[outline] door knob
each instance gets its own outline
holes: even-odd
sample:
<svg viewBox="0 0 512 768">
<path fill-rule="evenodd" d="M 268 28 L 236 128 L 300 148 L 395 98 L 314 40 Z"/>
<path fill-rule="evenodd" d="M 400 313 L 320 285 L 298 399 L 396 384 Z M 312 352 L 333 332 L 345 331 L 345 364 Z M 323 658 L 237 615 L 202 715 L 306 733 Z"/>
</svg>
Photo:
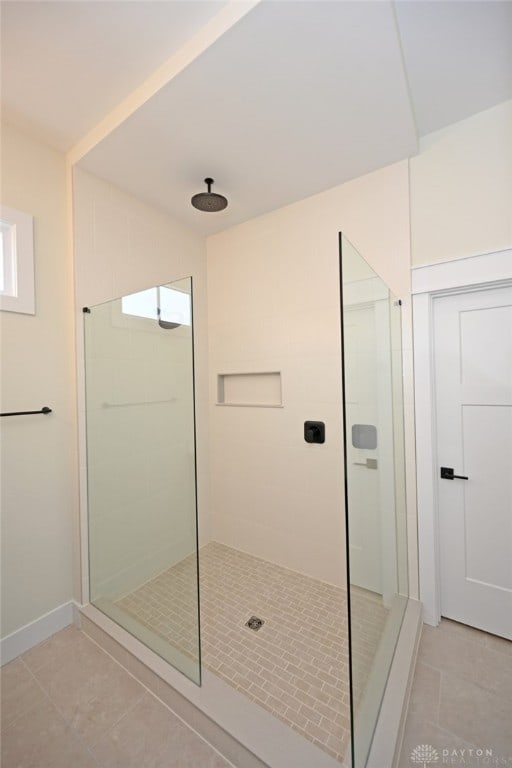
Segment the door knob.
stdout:
<svg viewBox="0 0 512 768">
<path fill-rule="evenodd" d="M 440 467 L 440 475 L 442 479 L 447 479 L 451 480 L 456 479 L 460 479 L 469 480 L 468 476 L 463 476 L 454 474 L 454 469 L 449 467 Z"/>
</svg>

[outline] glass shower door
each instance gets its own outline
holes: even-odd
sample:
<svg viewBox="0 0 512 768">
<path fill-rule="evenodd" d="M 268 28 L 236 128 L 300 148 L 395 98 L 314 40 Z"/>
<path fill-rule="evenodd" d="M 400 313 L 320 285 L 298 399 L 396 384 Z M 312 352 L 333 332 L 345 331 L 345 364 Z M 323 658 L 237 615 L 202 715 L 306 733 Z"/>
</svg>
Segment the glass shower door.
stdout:
<svg viewBox="0 0 512 768">
<path fill-rule="evenodd" d="M 85 351 L 90 602 L 192 680 L 200 684 L 200 662 L 194 396 L 192 280 L 188 278 L 84 309 Z"/>
<path fill-rule="evenodd" d="M 346 238 L 340 237 L 342 297 L 346 498 L 348 561 L 352 732 L 352 758 L 354 768 L 365 768 L 408 597 L 403 414 L 400 302 Z"/>
</svg>

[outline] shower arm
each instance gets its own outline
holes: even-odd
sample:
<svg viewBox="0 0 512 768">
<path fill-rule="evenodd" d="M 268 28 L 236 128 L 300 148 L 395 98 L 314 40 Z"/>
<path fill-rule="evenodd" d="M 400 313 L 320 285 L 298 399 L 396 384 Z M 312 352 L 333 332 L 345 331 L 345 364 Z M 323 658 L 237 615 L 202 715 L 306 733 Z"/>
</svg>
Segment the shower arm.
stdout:
<svg viewBox="0 0 512 768">
<path fill-rule="evenodd" d="M 181 323 L 177 323 L 175 322 L 162 320 L 161 315 L 161 301 L 160 286 L 157 286 L 157 317 L 158 325 L 162 328 L 166 330 L 175 329 L 181 326 Z"/>
</svg>

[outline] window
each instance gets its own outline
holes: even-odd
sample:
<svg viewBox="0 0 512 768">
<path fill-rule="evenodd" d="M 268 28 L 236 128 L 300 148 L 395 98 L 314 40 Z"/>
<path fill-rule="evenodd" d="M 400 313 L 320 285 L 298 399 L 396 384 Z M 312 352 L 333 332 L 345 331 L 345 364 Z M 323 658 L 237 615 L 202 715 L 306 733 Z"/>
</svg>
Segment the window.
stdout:
<svg viewBox="0 0 512 768">
<path fill-rule="evenodd" d="M 161 319 L 163 321 L 176 323 L 191 326 L 191 303 L 189 294 L 176 289 L 163 286 L 159 286 L 122 297 L 122 310 L 123 314 L 155 320 Z M 160 316 L 158 311 L 160 308 Z"/>
<path fill-rule="evenodd" d="M 9 311 L 35 315 L 33 248 L 33 218 L 28 214 L 0 204 L 0 310 Z"/>
<path fill-rule="evenodd" d="M 16 280 L 15 259 L 13 229 L 7 222 L 0 220 L 0 294 L 7 296 L 16 296 L 17 289 Z"/>
</svg>

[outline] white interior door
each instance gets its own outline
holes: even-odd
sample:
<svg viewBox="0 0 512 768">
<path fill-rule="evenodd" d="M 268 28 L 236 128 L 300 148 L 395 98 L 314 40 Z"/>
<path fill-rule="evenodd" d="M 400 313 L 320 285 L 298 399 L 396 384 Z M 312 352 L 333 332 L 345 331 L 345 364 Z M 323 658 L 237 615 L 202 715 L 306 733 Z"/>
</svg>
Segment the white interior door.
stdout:
<svg viewBox="0 0 512 768">
<path fill-rule="evenodd" d="M 436 299 L 434 305 L 434 346 L 437 436 L 441 606 L 442 615 L 512 640 L 512 286 L 451 295 Z M 453 469 L 455 474 L 468 478 L 441 479 L 441 467 Z"/>
</svg>

